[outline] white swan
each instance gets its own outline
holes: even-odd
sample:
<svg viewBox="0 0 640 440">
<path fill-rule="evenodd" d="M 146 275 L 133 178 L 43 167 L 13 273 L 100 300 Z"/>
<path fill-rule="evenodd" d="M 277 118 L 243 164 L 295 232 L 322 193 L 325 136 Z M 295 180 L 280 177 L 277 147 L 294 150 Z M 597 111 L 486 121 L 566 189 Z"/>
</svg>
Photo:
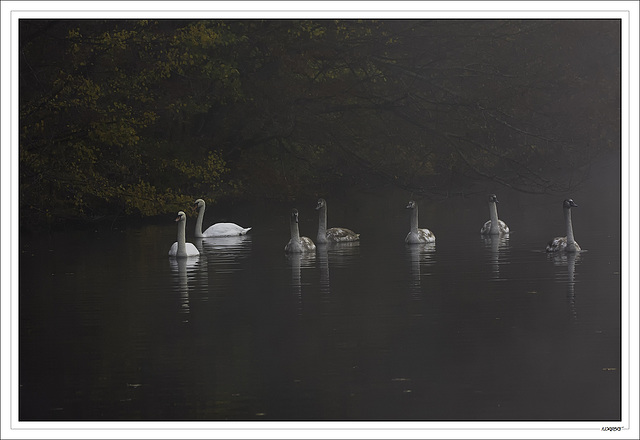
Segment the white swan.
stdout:
<svg viewBox="0 0 640 440">
<path fill-rule="evenodd" d="M 572 252 L 581 251 L 580 247 L 574 238 L 571 216 L 571 208 L 579 206 L 571 199 L 567 199 L 563 201 L 563 207 L 565 222 L 566 233 L 567 235 L 563 237 L 556 237 L 547 243 L 546 250 L 548 252 L 563 252 L 561 251 Z"/>
<path fill-rule="evenodd" d="M 409 244 L 431 243 L 435 243 L 435 236 L 430 230 L 422 228 L 423 229 L 418 228 L 418 204 L 414 201 L 412 199 L 406 207 L 406 208 L 412 210 L 411 215 L 411 222 L 410 231 L 406 237 L 405 242 Z"/>
<path fill-rule="evenodd" d="M 298 210 L 294 208 L 291 213 L 290 222 L 290 227 L 291 237 L 289 242 L 285 247 L 285 253 L 298 253 L 315 251 L 316 247 L 312 240 L 306 237 L 300 237 L 299 231 L 298 220 Z"/>
<path fill-rule="evenodd" d="M 198 216 L 196 222 L 195 233 L 195 237 L 199 238 L 214 237 L 227 237 L 232 236 L 245 235 L 251 228 L 244 228 L 234 223 L 217 223 L 212 225 L 203 232 L 202 227 L 203 219 L 205 211 L 205 203 L 203 199 L 197 199 L 194 204 L 195 207 L 198 211 Z"/>
<path fill-rule="evenodd" d="M 320 198 L 315 209 L 319 211 L 319 222 L 317 238 L 316 242 L 322 244 L 330 242 L 351 242 L 359 240 L 359 234 L 357 234 L 350 229 L 337 227 L 327 229 L 327 205 L 324 199 Z"/>
<path fill-rule="evenodd" d="M 496 235 L 509 234 L 509 228 L 503 221 L 498 219 L 497 206 L 496 204 L 499 203 L 495 194 L 491 194 L 488 201 L 489 205 L 490 220 L 485 223 L 481 229 L 480 233 L 483 235 Z"/>
<path fill-rule="evenodd" d="M 177 242 L 174 242 L 170 249 L 169 254 L 170 256 L 179 257 L 183 257 L 196 256 L 200 254 L 195 245 L 186 242 L 186 215 L 183 211 L 179 211 L 175 220 L 178 224 L 178 229 Z"/>
</svg>

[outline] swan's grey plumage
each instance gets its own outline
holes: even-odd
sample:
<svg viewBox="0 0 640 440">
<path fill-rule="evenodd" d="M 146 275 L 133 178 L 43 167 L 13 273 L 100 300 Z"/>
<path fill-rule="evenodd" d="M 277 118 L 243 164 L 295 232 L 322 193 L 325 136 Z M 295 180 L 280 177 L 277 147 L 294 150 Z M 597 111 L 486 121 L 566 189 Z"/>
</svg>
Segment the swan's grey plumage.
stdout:
<svg viewBox="0 0 640 440">
<path fill-rule="evenodd" d="M 322 244 L 330 242 L 338 243 L 339 242 L 351 242 L 359 240 L 359 235 L 350 229 L 338 227 L 327 229 L 327 205 L 324 199 L 320 198 L 315 209 L 319 211 L 319 222 L 317 238 L 316 242 Z"/>
<path fill-rule="evenodd" d="M 204 199 L 197 199 L 194 203 L 195 208 L 198 210 L 198 216 L 196 221 L 195 234 L 196 238 L 219 237 L 226 237 L 244 235 L 252 228 L 245 228 L 234 223 L 217 223 L 210 226 L 204 231 L 202 231 L 202 227 L 203 219 L 206 207 Z"/>
<path fill-rule="evenodd" d="M 290 220 L 290 228 L 291 236 L 290 240 L 285 247 L 285 253 L 299 253 L 315 251 L 316 247 L 312 240 L 307 237 L 301 237 L 299 233 L 299 215 L 298 210 L 294 208 L 291 213 Z"/>
<path fill-rule="evenodd" d="M 409 244 L 430 243 L 435 243 L 435 235 L 429 229 L 423 228 L 418 228 L 418 206 L 415 201 L 411 200 L 405 208 L 412 210 L 411 215 L 410 230 L 404 241 Z"/>
<path fill-rule="evenodd" d="M 170 256 L 179 257 L 183 257 L 196 256 L 200 254 L 196 246 L 191 243 L 186 242 L 186 215 L 183 211 L 179 211 L 175 220 L 178 224 L 178 231 L 177 240 L 171 247 L 169 253 Z"/>
<path fill-rule="evenodd" d="M 546 252 L 576 252 L 582 250 L 574 238 L 571 215 L 571 208 L 579 206 L 571 199 L 567 199 L 563 201 L 563 207 L 566 233 L 567 235 L 563 237 L 556 237 L 549 241 L 546 247 Z"/>
<path fill-rule="evenodd" d="M 503 221 L 498 219 L 497 206 L 498 200 L 496 194 L 489 194 L 489 205 L 490 219 L 485 223 L 481 229 L 480 233 L 483 235 L 500 235 L 509 233 L 509 228 Z"/>
</svg>

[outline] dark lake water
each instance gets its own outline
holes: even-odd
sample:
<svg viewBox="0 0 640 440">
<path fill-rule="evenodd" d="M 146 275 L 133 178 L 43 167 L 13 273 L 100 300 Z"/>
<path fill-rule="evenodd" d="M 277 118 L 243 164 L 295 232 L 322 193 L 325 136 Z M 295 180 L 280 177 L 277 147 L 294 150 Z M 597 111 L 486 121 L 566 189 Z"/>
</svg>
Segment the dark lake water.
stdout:
<svg viewBox="0 0 640 440">
<path fill-rule="evenodd" d="M 409 246 L 403 240 L 409 229 L 409 214 L 405 208 L 410 195 L 400 191 L 371 189 L 327 200 L 329 226 L 349 227 L 362 235 L 358 246 L 319 246 L 315 256 L 286 256 L 283 249 L 289 238 L 289 208 L 299 209 L 301 233 L 315 240 L 317 221 L 314 198 L 287 205 L 232 208 L 222 214 L 209 205 L 204 224 L 223 219 L 254 227 L 247 237 L 226 239 L 194 239 L 194 216 L 187 221 L 187 239 L 202 251 L 198 258 L 174 260 L 166 255 L 176 236 L 175 214 L 168 215 L 166 224 L 113 230 L 63 232 L 20 238 L 19 342 L 19 416 L 22 421 L 229 420 L 335 420 L 453 420 L 620 420 L 621 414 L 621 251 L 619 182 L 614 181 L 598 187 L 606 192 L 592 198 L 586 190 L 571 195 L 579 206 L 572 211 L 576 239 L 585 251 L 576 256 L 549 256 L 543 250 L 548 239 L 563 234 L 562 196 L 530 196 L 498 190 L 499 214 L 512 230 L 508 239 L 483 239 L 478 232 L 489 215 L 484 193 L 439 201 L 418 198 L 421 227 L 429 227 L 437 237 L 435 247 Z"/>
</svg>

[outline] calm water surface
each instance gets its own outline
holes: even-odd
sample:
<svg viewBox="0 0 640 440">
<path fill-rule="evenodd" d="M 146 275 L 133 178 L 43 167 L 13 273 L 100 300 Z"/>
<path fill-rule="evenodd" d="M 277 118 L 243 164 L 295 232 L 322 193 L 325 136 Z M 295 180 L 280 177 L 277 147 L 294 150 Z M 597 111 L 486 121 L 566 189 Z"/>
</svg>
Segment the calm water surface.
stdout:
<svg viewBox="0 0 640 440">
<path fill-rule="evenodd" d="M 288 240 L 288 212 L 293 205 L 249 208 L 227 213 L 232 221 L 255 228 L 244 238 L 194 239 L 194 217 L 187 221 L 187 238 L 201 250 L 200 257 L 174 260 L 166 255 L 177 234 L 172 214 L 165 224 L 118 230 L 67 232 L 20 239 L 20 420 L 616 420 L 620 419 L 621 342 L 620 201 L 609 197 L 610 214 L 593 200 L 574 198 L 580 207 L 573 211 L 575 235 L 585 252 L 575 256 L 548 256 L 543 249 L 548 240 L 563 233 L 562 198 L 500 194 L 499 215 L 513 229 L 508 239 L 482 239 L 478 230 L 489 217 L 484 195 L 440 201 L 419 199 L 420 226 L 432 229 L 438 238 L 435 246 L 407 246 L 403 240 L 409 228 L 406 193 L 379 195 L 374 192 L 328 200 L 329 226 L 345 226 L 362 234 L 360 244 L 320 246 L 313 256 L 285 256 L 283 249 Z M 314 199 L 295 203 L 301 214 L 300 233 L 315 239 L 317 223 Z M 211 206 L 205 217 L 205 226 L 221 219 Z"/>
</svg>

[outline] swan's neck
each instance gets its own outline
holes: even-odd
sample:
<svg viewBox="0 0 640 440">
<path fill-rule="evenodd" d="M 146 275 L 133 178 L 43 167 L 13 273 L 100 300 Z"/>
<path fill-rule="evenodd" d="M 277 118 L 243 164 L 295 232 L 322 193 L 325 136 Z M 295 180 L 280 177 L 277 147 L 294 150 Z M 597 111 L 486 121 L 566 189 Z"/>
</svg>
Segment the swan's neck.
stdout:
<svg viewBox="0 0 640 440">
<path fill-rule="evenodd" d="M 491 223 L 490 234 L 494 234 L 499 232 L 499 226 L 498 219 L 497 206 L 495 202 L 490 202 L 489 205 L 490 217 Z"/>
<path fill-rule="evenodd" d="M 198 214 L 196 222 L 195 231 L 195 236 L 198 237 L 202 237 L 202 226 L 205 209 L 204 205 L 198 210 Z"/>
<path fill-rule="evenodd" d="M 418 208 L 417 206 L 412 209 L 411 218 L 411 232 L 417 233 L 418 231 Z"/>
<path fill-rule="evenodd" d="M 300 241 L 299 229 L 298 222 L 295 221 L 295 219 L 291 219 L 290 225 L 291 233 L 291 239 L 295 241 Z"/>
<path fill-rule="evenodd" d="M 322 206 L 319 210 L 319 216 L 318 237 L 318 241 L 321 242 L 326 241 L 327 218 L 327 211 L 326 206 Z"/>
<path fill-rule="evenodd" d="M 182 220 L 178 222 L 178 229 L 177 242 L 178 244 L 177 255 L 186 255 L 186 221 Z"/>
<path fill-rule="evenodd" d="M 564 211 L 566 231 L 567 243 L 567 247 L 571 250 L 575 250 L 575 242 L 572 225 L 571 214 L 571 208 L 565 208 Z"/>
</svg>

